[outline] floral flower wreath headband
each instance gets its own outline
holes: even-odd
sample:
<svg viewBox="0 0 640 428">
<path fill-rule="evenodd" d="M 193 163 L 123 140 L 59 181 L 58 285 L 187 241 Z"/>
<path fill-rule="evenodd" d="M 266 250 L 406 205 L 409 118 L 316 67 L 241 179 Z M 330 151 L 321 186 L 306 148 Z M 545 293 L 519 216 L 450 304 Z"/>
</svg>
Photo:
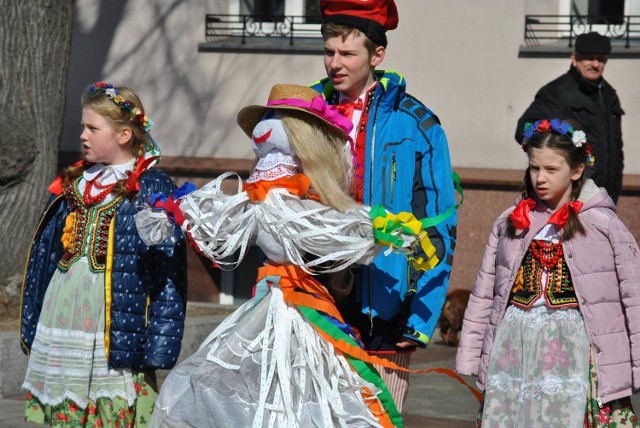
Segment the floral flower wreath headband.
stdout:
<svg viewBox="0 0 640 428">
<path fill-rule="evenodd" d="M 136 107 L 130 102 L 126 100 L 120 95 L 118 90 L 111 84 L 106 82 L 98 82 L 93 85 L 89 85 L 87 88 L 87 92 L 104 92 L 118 107 L 134 116 L 139 120 L 145 131 L 148 133 L 153 125 L 153 121 L 147 116 L 144 113 L 140 108 Z"/>
<path fill-rule="evenodd" d="M 586 154 L 585 163 L 588 166 L 594 166 L 595 158 L 592 153 L 591 148 L 586 139 L 586 134 L 581 130 L 576 130 L 568 123 L 555 118 L 550 121 L 546 119 L 539 120 L 533 123 L 527 122 L 525 125 L 523 142 L 522 146 L 525 151 L 529 140 L 535 135 L 551 132 L 566 137 L 577 147 L 581 147 L 585 144 L 585 150 Z"/>
</svg>

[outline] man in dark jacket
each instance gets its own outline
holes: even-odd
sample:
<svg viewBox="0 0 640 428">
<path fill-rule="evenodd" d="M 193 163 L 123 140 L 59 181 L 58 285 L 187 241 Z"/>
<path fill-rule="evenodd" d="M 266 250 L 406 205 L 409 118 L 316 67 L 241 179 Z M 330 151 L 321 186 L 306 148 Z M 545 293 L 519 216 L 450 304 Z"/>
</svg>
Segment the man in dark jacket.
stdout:
<svg viewBox="0 0 640 428">
<path fill-rule="evenodd" d="M 611 48 L 611 43 L 608 37 L 593 32 L 577 36 L 574 51 L 571 55 L 571 66 L 568 72 L 544 86 L 537 93 L 533 102 L 518 121 L 515 138 L 522 144 L 525 123 L 547 118 L 575 119 L 585 131 L 595 157 L 595 163 L 592 177 L 598 186 L 605 188 L 613 200 L 617 202 L 622 186 L 623 160 L 621 118 L 624 113 L 615 90 L 602 76 Z"/>
</svg>

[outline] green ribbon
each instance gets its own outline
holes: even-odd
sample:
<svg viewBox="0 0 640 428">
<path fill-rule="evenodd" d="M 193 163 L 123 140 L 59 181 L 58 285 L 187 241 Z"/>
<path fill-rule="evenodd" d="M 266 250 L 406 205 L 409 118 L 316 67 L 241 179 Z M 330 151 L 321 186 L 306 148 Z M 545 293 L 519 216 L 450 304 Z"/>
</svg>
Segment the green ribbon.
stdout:
<svg viewBox="0 0 640 428">
<path fill-rule="evenodd" d="M 447 211 L 434 217 L 425 218 L 420 220 L 422 224 L 424 229 L 435 226 L 442 222 L 450 216 L 461 206 L 464 200 L 464 191 L 461 185 L 460 178 L 457 172 L 454 171 L 452 175 L 455 190 L 459 193 L 461 197 L 460 202 L 455 205 L 454 207 L 450 207 Z"/>
<path fill-rule="evenodd" d="M 435 226 L 447 219 L 456 210 L 463 204 L 464 198 L 464 190 L 461 185 L 461 181 L 458 173 L 454 171 L 452 175 L 455 190 L 461 195 L 460 202 L 443 213 L 436 216 L 420 219 L 423 229 Z M 376 239 L 376 242 L 381 239 L 397 246 L 396 244 L 398 240 L 402 244 L 402 240 L 386 232 L 387 230 L 392 232 L 403 226 L 401 223 L 396 223 L 390 220 L 387 224 L 384 231 L 378 230 L 374 230 L 374 235 Z M 385 217 L 387 212 L 384 206 L 378 204 L 371 207 L 370 216 L 373 220 L 378 217 Z M 408 228 L 404 231 L 410 234 L 412 233 Z"/>
<path fill-rule="evenodd" d="M 351 365 L 361 377 L 375 386 L 380 390 L 378 397 L 394 425 L 399 428 L 403 428 L 404 424 L 393 399 L 387 387 L 377 371 L 372 365 L 348 354 L 343 354 L 347 359 Z M 337 340 L 342 340 L 354 346 L 359 347 L 355 340 L 340 329 L 316 310 L 305 306 L 296 305 L 306 319 L 312 324 L 332 337 Z"/>
<path fill-rule="evenodd" d="M 391 243 L 394 247 L 399 248 L 403 247 L 404 242 L 401 238 L 391 233 L 401 228 L 407 234 L 414 234 L 411 230 L 403 225 L 403 223 L 389 219 L 384 225 L 383 229 L 374 228 L 374 237 L 376 243 L 381 241 Z M 369 214 L 372 220 L 374 220 L 379 217 L 386 218 L 387 212 L 384 206 L 378 204 L 371 207 Z"/>
</svg>

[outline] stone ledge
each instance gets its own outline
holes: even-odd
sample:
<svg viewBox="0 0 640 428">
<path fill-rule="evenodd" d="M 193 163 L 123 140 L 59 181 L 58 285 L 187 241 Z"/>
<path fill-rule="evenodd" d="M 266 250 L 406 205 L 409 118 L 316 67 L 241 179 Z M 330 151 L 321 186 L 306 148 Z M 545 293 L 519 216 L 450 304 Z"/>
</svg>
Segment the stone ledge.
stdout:
<svg viewBox="0 0 640 428">
<path fill-rule="evenodd" d="M 255 163 L 254 159 L 224 158 L 207 158 L 180 156 L 163 156 L 160 166 L 164 171 L 173 176 L 184 177 L 212 178 L 224 172 L 234 171 L 244 178 L 248 177 Z M 519 170 L 488 168 L 454 167 L 460 176 L 463 187 L 468 188 L 494 190 L 518 190 L 523 178 L 523 171 Z M 623 195 L 640 195 L 640 174 L 625 174 L 623 178 Z M 80 158 L 79 153 L 61 152 L 59 156 L 59 163 L 60 167 L 72 164 Z"/>
</svg>

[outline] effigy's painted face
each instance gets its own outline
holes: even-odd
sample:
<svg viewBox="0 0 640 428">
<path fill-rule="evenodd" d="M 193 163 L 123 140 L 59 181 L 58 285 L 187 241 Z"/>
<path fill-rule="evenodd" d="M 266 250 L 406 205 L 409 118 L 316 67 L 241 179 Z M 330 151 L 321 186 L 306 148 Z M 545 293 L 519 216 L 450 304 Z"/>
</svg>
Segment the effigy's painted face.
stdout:
<svg viewBox="0 0 640 428">
<path fill-rule="evenodd" d="M 263 157 L 272 150 L 276 149 L 289 154 L 293 154 L 287 133 L 286 133 L 282 119 L 278 113 L 270 109 L 257 124 L 252 133 L 252 147 L 257 157 Z"/>
</svg>

